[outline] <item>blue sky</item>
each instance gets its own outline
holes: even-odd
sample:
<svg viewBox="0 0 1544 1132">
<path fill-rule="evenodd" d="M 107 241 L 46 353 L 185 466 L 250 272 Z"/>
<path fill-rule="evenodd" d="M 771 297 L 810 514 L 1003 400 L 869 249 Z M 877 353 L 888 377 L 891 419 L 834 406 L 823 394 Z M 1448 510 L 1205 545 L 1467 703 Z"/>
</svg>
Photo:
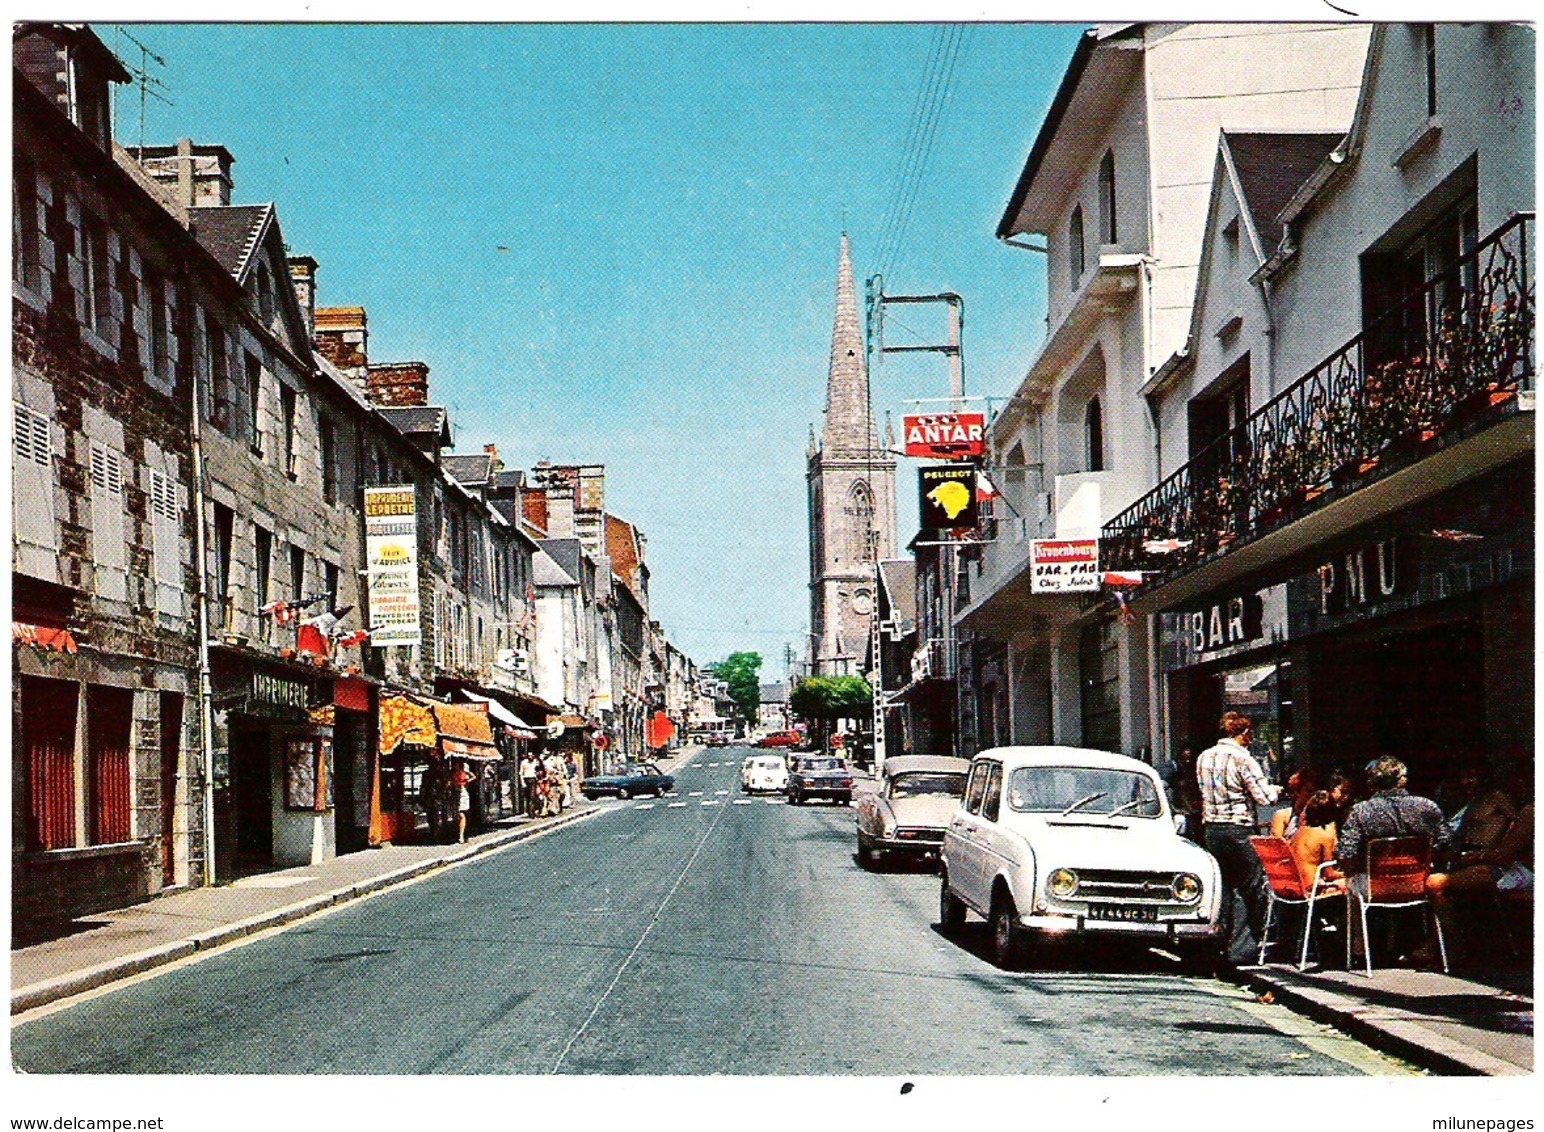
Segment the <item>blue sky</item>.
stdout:
<svg viewBox="0 0 1544 1132">
<path fill-rule="evenodd" d="M 804 447 L 823 406 L 840 232 L 850 231 L 859 280 L 875 272 L 886 212 L 901 175 L 913 110 L 941 34 L 933 25 L 747 25 L 355 26 L 141 25 L 129 30 L 168 63 L 158 70 L 174 106 L 148 102 L 145 141 L 222 143 L 235 155 L 235 203 L 275 201 L 288 245 L 320 261 L 319 302 L 368 308 L 372 360 L 424 359 L 431 367 L 431 399 L 451 406 L 459 451 L 494 442 L 509 467 L 542 460 L 606 463 L 608 506 L 647 534 L 653 610 L 670 637 L 701 663 L 752 648 L 780 675 L 784 642 L 802 651 L 808 615 Z M 966 297 L 966 380 L 973 393 L 1010 394 L 1043 336 L 1043 260 L 999 244 L 992 234 L 1081 29 L 1054 25 L 974 25 L 965 32 L 906 232 L 887 273 L 888 293 L 955 290 Z M 872 374 L 876 409 L 902 412 L 904 400 L 947 392 L 942 358 L 888 360 Z M 898 476 L 901 544 L 915 531 L 915 472 L 904 460 Z M 118 139 L 139 142 L 138 91 L 118 95 Z M 100 24 L 102 37 L 135 64 L 139 51 Z M 920 315 L 900 315 L 916 332 L 929 332 Z"/>
</svg>

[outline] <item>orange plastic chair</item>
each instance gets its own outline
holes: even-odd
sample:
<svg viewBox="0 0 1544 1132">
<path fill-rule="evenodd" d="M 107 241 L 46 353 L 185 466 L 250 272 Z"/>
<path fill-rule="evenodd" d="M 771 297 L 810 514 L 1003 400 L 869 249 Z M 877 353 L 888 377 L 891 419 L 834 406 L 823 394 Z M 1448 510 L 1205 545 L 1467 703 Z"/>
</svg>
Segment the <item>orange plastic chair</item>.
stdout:
<svg viewBox="0 0 1544 1132">
<path fill-rule="evenodd" d="M 1316 870 L 1311 888 L 1305 891 L 1302 877 L 1290 845 L 1283 839 L 1270 836 L 1251 837 L 1251 844 L 1260 861 L 1269 885 L 1269 903 L 1257 960 L 1262 966 L 1270 940 L 1270 932 L 1278 903 L 1306 907 L 1298 971 L 1306 969 L 1308 944 L 1312 928 L 1314 907 L 1326 883 L 1325 872 L 1335 864 L 1333 860 L 1321 863 Z"/>
<path fill-rule="evenodd" d="M 1367 843 L 1366 896 L 1361 895 L 1354 883 L 1349 889 L 1360 914 L 1366 975 L 1372 977 L 1371 947 L 1368 932 L 1368 911 L 1372 908 L 1403 908 L 1425 906 L 1429 915 L 1427 922 L 1434 925 L 1444 974 L 1449 970 L 1441 924 L 1426 888 L 1426 881 L 1431 872 L 1432 845 L 1423 837 L 1374 838 Z M 1347 969 L 1352 967 L 1352 938 L 1347 930 Z"/>
</svg>

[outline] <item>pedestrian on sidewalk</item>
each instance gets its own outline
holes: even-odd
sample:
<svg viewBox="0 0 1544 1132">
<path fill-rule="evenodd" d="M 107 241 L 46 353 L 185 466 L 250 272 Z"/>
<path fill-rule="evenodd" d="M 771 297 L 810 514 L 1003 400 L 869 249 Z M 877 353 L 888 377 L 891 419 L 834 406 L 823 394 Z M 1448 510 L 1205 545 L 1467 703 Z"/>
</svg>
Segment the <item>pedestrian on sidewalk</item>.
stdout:
<svg viewBox="0 0 1544 1132">
<path fill-rule="evenodd" d="M 458 843 L 464 843 L 466 839 L 466 830 L 469 813 L 471 809 L 471 800 L 469 787 L 474 778 L 464 765 L 458 765 L 452 775 L 451 780 L 452 789 L 456 792 L 458 821 Z"/>
<path fill-rule="evenodd" d="M 538 800 L 537 796 L 538 762 L 528 750 L 520 760 L 518 772 L 520 793 L 519 806 L 526 816 L 534 818 L 537 813 Z"/>
<path fill-rule="evenodd" d="M 563 760 L 554 752 L 550 752 L 542 762 L 551 788 L 551 801 L 556 813 L 560 813 L 564 807 L 566 786 Z"/>
<path fill-rule="evenodd" d="M 1236 965 L 1255 963 L 1268 900 L 1264 871 L 1250 841 L 1257 828 L 1256 806 L 1272 804 L 1280 795 L 1280 788 L 1268 782 L 1259 764 L 1248 749 L 1254 734 L 1251 720 L 1240 712 L 1228 712 L 1221 718 L 1222 739 L 1197 757 L 1196 774 L 1201 795 L 1205 847 L 1218 862 L 1223 884 L 1222 925 L 1226 960 Z M 1245 914 L 1241 920 L 1236 905 L 1241 898 Z"/>
<path fill-rule="evenodd" d="M 575 794 L 579 781 L 579 770 L 576 758 L 573 753 L 569 751 L 564 758 L 565 776 L 565 787 L 568 805 L 572 806 L 575 801 Z"/>
</svg>

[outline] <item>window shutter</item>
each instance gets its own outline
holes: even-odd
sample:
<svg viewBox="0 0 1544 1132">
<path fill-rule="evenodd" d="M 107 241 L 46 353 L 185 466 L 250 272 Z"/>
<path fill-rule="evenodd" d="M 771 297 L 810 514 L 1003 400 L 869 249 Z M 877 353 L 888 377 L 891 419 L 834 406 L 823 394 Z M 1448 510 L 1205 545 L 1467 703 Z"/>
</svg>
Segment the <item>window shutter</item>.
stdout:
<svg viewBox="0 0 1544 1132">
<path fill-rule="evenodd" d="M 176 484 L 171 478 L 153 469 L 150 474 L 156 608 L 161 613 L 180 618 L 183 612 L 182 597 L 183 587 L 180 511 L 177 503 Z"/>
<path fill-rule="evenodd" d="M 128 549 L 125 536 L 122 460 L 120 454 L 102 445 L 92 443 L 90 456 L 93 560 L 96 568 L 95 593 L 106 600 L 126 601 L 128 596 Z"/>
<path fill-rule="evenodd" d="M 23 573 L 56 581 L 58 577 L 57 549 L 58 545 L 54 504 L 54 478 L 49 418 L 13 401 L 13 531 L 16 539 L 15 564 Z"/>
</svg>

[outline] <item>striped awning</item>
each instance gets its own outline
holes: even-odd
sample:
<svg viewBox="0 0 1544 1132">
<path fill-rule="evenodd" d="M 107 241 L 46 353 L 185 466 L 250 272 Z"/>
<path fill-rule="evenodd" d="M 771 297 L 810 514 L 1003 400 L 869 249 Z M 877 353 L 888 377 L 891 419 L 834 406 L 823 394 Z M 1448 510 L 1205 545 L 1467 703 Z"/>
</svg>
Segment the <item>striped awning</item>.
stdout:
<svg viewBox="0 0 1544 1132">
<path fill-rule="evenodd" d="M 434 714 L 427 708 L 405 696 L 382 695 L 380 702 L 380 753 L 388 756 L 404 742 L 422 746 L 435 746 L 439 733 Z"/>
</svg>

